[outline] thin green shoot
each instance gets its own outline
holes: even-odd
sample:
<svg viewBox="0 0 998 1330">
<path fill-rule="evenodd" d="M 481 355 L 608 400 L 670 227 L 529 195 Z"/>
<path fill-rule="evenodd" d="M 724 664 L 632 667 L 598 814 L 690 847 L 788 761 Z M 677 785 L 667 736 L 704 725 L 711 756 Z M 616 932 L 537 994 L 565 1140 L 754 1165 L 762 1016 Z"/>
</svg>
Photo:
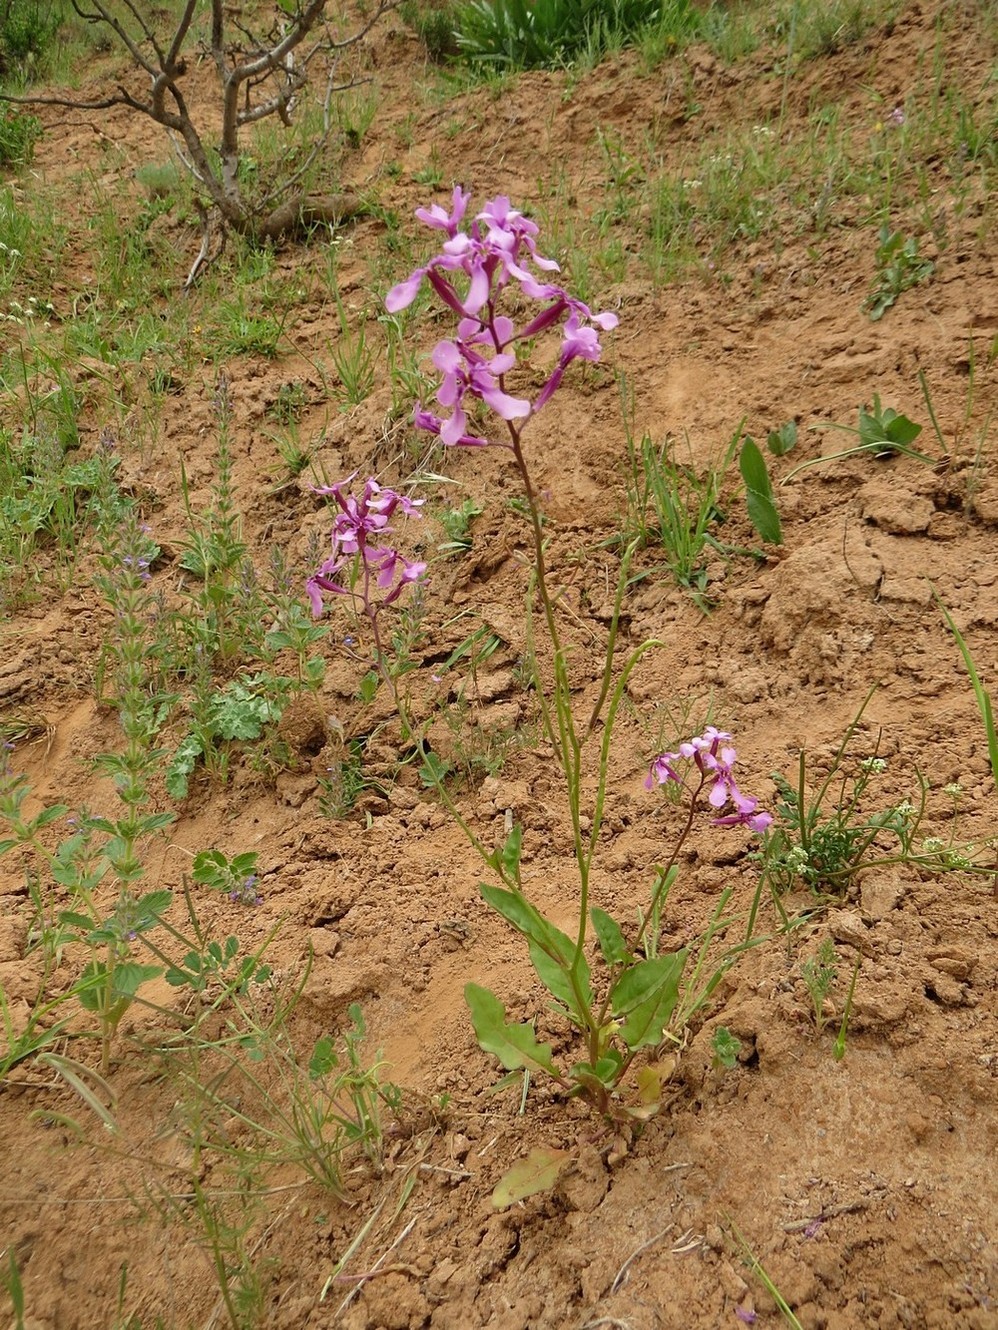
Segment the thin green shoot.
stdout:
<svg viewBox="0 0 998 1330">
<path fill-rule="evenodd" d="M 940 608 L 962 656 L 974 693 L 978 708 L 985 728 L 991 769 L 996 788 L 998 791 L 998 734 L 996 730 L 993 705 L 990 692 L 983 684 L 968 644 L 934 586 L 930 583 L 933 596 Z"/>
<path fill-rule="evenodd" d="M 838 1062 L 843 1060 L 846 1050 L 846 1039 L 849 1021 L 851 1014 L 855 989 L 862 958 L 861 953 L 857 955 L 838 1033 L 833 1049 L 834 1059 Z"/>
<path fill-rule="evenodd" d="M 772 1298 L 788 1326 L 793 1330 L 805 1330 L 800 1322 L 755 1253 L 729 1214 L 724 1215 L 742 1251 L 744 1263 L 752 1274 L 759 1280 Z"/>
</svg>

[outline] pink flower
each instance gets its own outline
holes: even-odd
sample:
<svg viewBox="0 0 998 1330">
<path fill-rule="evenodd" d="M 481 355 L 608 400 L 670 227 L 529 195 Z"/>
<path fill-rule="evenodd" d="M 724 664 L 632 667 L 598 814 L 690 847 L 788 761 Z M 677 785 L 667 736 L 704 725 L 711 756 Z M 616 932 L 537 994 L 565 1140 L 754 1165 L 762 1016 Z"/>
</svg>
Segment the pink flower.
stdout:
<svg viewBox="0 0 998 1330">
<path fill-rule="evenodd" d="M 389 523 L 394 512 L 400 511 L 406 516 L 417 516 L 424 500 L 414 500 L 378 484 L 373 477 L 368 479 L 359 498 L 345 490 L 354 478 L 355 473 L 345 480 L 326 487 L 316 487 L 315 492 L 334 498 L 340 510 L 334 519 L 331 532 L 332 554 L 306 583 L 306 590 L 315 618 L 324 612 L 323 592 L 349 596 L 353 590 L 349 582 L 357 559 L 364 570 L 364 579 L 359 591 L 367 612 L 372 615 L 398 598 L 405 586 L 420 581 L 426 570 L 427 564 L 405 560 L 394 548 L 380 542 L 393 530 Z M 376 606 L 369 601 L 369 580 L 372 576 L 378 589 L 389 592 Z"/>
<path fill-rule="evenodd" d="M 432 228 L 444 230 L 453 238 L 464 215 L 470 198 L 470 193 L 463 191 L 459 185 L 455 185 L 452 197 L 452 208 L 449 214 L 441 207 L 435 204 L 428 209 L 418 208 L 415 212 L 415 216 Z"/>
<path fill-rule="evenodd" d="M 442 340 L 435 348 L 432 357 L 433 363 L 444 375 L 437 397 L 441 404 L 452 409 L 452 415 L 441 427 L 440 437 L 445 444 L 453 445 L 466 435 L 467 418 L 462 403 L 466 393 L 479 398 L 503 419 L 510 420 L 529 415 L 531 409 L 529 401 L 512 397 L 503 391 L 496 379 L 516 365 L 515 355 L 500 352 L 489 361 L 477 353 L 471 345 Z"/>
<path fill-rule="evenodd" d="M 466 229 L 459 229 L 471 196 L 456 186 L 450 212 L 439 205 L 417 210 L 417 216 L 432 229 L 447 232 L 439 253 L 388 292 L 385 303 L 390 312 L 401 311 L 414 301 L 424 278 L 459 319 L 456 339 L 439 342 L 432 360 L 443 376 L 437 397 L 450 414 L 440 418 L 417 405 L 415 424 L 439 436 L 447 446 L 484 446 L 491 441 L 469 433 L 464 399 L 468 394 L 484 402 L 500 419 L 510 422 L 528 417 L 545 404 L 561 383 L 566 368 L 575 359 L 598 361 L 601 354 L 599 334 L 618 325 L 616 313 L 597 312 L 542 276 L 558 270 L 558 264 L 537 251 L 538 225 L 512 206 L 506 195 L 488 201 Z M 564 320 L 565 324 L 559 361 L 534 404 L 506 392 L 502 377 L 516 366 L 515 344 L 535 337 Z M 499 296 L 510 281 L 517 283 L 523 296 L 546 303 L 518 332 L 511 319 L 497 311 Z"/>
<path fill-rule="evenodd" d="M 664 753 L 653 761 L 645 785 L 649 789 L 670 781 L 685 784 L 677 769 L 679 761 L 692 761 L 702 776 L 700 788 L 707 782 L 711 783 L 707 801 L 715 811 L 720 812 L 730 805 L 734 810 L 712 820 L 712 825 L 728 827 L 743 825 L 760 834 L 773 822 L 772 814 L 758 809 L 758 800 L 741 792 L 734 778 L 733 767 L 737 757 L 736 749 L 728 743 L 732 736 L 709 725 L 702 734 L 680 744 L 677 751 Z"/>
</svg>

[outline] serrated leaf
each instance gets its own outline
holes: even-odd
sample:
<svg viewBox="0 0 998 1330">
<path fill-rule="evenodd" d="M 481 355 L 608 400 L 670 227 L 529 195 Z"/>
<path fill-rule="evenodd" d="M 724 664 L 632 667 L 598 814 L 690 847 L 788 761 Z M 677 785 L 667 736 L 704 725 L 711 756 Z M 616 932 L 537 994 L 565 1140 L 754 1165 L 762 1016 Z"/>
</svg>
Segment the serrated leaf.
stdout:
<svg viewBox="0 0 998 1330">
<path fill-rule="evenodd" d="M 754 440 L 747 435 L 743 442 L 739 460 L 739 468 L 746 487 L 746 504 L 750 520 L 754 528 L 764 542 L 778 545 L 782 543 L 782 533 L 779 515 L 773 498 L 771 485 L 764 457 Z"/>
<path fill-rule="evenodd" d="M 140 834 L 148 834 L 171 825 L 175 820 L 175 814 L 167 812 L 149 814 L 143 817 L 140 824 Z"/>
<path fill-rule="evenodd" d="M 551 1045 L 538 1044 L 532 1024 L 515 1025 L 506 1021 L 505 1007 L 495 995 L 485 988 L 469 982 L 464 989 L 465 998 L 470 1010 L 476 1037 L 483 1050 L 493 1054 L 507 1070 L 527 1069 L 533 1071 L 542 1071 L 552 1075 L 558 1074 L 553 1062 Z"/>
<path fill-rule="evenodd" d="M 69 810 L 69 806 L 60 804 L 51 806 L 45 809 L 36 816 L 31 825 L 35 829 L 43 827 L 53 822 L 66 815 Z"/>
<path fill-rule="evenodd" d="M 625 971 L 615 986 L 611 998 L 615 1016 L 625 1019 L 619 1030 L 620 1037 L 631 1051 L 659 1043 L 678 1000 L 679 984 L 688 954 L 687 948 L 675 953 L 640 962 Z"/>
<path fill-rule="evenodd" d="M 596 906 L 590 909 L 590 916 L 604 959 L 609 966 L 614 966 L 627 963 L 633 958 L 627 946 L 622 931 L 616 921 L 607 913 Z"/>
<path fill-rule="evenodd" d="M 144 925 L 158 922 L 160 916 L 172 905 L 173 893 L 168 889 L 146 893 L 137 903 L 137 922 Z"/>
<path fill-rule="evenodd" d="M 569 1151 L 550 1148 L 537 1147 L 512 1167 L 499 1182 L 492 1193 L 492 1203 L 495 1208 L 501 1209 L 540 1192 L 550 1190 L 557 1182 L 573 1157 Z"/>
<path fill-rule="evenodd" d="M 59 914 L 58 919 L 60 926 L 80 929 L 89 933 L 93 925 L 93 920 L 82 914 L 66 911 Z"/>
</svg>

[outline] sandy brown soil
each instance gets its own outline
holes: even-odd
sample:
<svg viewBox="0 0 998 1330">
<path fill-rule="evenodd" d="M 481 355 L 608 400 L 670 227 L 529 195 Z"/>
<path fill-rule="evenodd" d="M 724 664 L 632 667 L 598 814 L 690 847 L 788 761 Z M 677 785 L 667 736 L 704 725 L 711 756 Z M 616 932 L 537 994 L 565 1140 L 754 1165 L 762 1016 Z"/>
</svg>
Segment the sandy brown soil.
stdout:
<svg viewBox="0 0 998 1330">
<path fill-rule="evenodd" d="M 611 1166 L 599 1123 L 543 1086 L 489 1095 L 500 1070 L 476 1045 L 461 993 L 469 978 L 497 989 L 516 1016 L 564 1046 L 518 940 L 482 903 L 475 854 L 409 768 L 341 821 L 321 816 L 318 781 L 366 719 L 355 693 L 363 669 L 344 648 L 342 619 L 327 640 L 318 740 L 306 704 L 284 721 L 294 769 L 268 775 L 237 759 L 228 785 L 197 780 L 172 829 L 148 852 L 148 885 L 179 889 L 192 852 L 259 850 L 263 903 L 253 910 L 203 894 L 205 923 L 252 946 L 281 925 L 267 955 L 280 983 L 294 983 L 315 951 L 292 1027 L 301 1046 L 341 1028 L 355 1000 L 404 1100 L 399 1123 L 389 1121 L 382 1171 L 352 1159 L 344 1203 L 287 1169 L 244 1179 L 252 1198 L 221 1156 L 194 1166 L 176 1084 L 161 1056 L 163 1018 L 135 1007 L 126 1020 L 109 1076 L 120 1130 L 112 1137 L 62 1082 L 28 1063 L 0 1087 L 0 1245 L 16 1252 L 33 1330 L 226 1324 L 207 1241 L 189 1199 L 192 1178 L 220 1194 L 261 1282 L 262 1325 L 521 1330 L 776 1326 L 782 1317 L 738 1245 L 737 1229 L 807 1330 L 998 1328 L 998 1249 L 995 1241 L 996 905 L 988 877 L 873 869 L 825 908 L 801 895 L 788 903 L 811 916 L 742 957 L 681 1049 L 668 1106 Z M 735 732 L 746 787 L 772 803 L 771 770 L 792 773 L 803 746 L 821 771 L 874 683 L 854 748 L 887 756 L 883 801 L 915 796 L 919 770 L 930 784 L 926 832 L 950 835 L 948 781 L 963 784 L 959 836 L 981 843 L 994 833 L 996 802 L 981 722 L 958 653 L 930 594 L 929 578 L 970 638 L 985 679 L 998 662 L 998 456 L 984 425 L 998 398 L 986 354 L 998 332 L 998 282 L 990 208 L 961 194 L 942 161 L 930 164 L 928 204 L 902 213 L 937 269 L 876 324 L 860 308 L 873 279 L 874 224 L 865 199 L 843 195 L 819 232 L 790 209 L 783 233 L 713 251 L 681 285 L 657 287 L 634 256 L 622 281 L 593 293 L 621 316 L 601 368 L 575 378 L 537 421 L 528 446 L 549 521 L 551 573 L 563 594 L 582 706 L 594 699 L 619 556 L 607 544 L 624 506 L 623 431 L 615 369 L 634 387 L 636 430 L 677 437 L 697 467 L 717 458 L 741 417 L 756 438 L 794 417 L 802 440 L 777 475 L 847 438 L 806 429 L 819 421 L 850 423 L 874 394 L 927 426 L 919 445 L 935 447 L 916 375 L 924 370 L 948 450 L 933 470 L 907 458 L 856 457 L 807 470 L 778 492 L 786 543 L 762 563 L 745 556 L 711 561 L 713 610 L 705 615 L 648 549 L 625 610 L 625 640 L 663 639 L 637 672 L 617 741 L 595 902 L 632 919 L 680 816 L 642 786 L 665 704 Z M 372 48 L 383 108 L 347 168 L 348 185 L 375 190 L 423 252 L 410 212 L 432 192 L 411 178 L 434 155 L 447 191 L 454 180 L 545 213 L 570 206 L 581 224 L 608 201 L 594 131 L 612 129 L 637 151 L 647 133 L 677 172 L 729 124 L 776 123 L 785 84 L 773 49 L 728 68 L 699 47 L 647 74 L 630 54 L 571 84 L 564 75 L 528 74 L 497 98 L 481 88 L 440 106 L 409 98 L 425 73 L 419 46 L 397 20 Z M 466 451 L 430 459 L 483 507 L 469 554 L 435 564 L 426 594 L 421 698 L 449 688 L 425 678 L 480 618 L 502 641 L 479 675 L 474 724 L 522 733 L 499 772 L 458 788 L 459 808 L 486 843 L 500 842 L 508 809 L 526 824 L 525 878 L 539 906 L 568 927 L 577 892 L 556 778 L 522 679 L 525 523 L 506 503 L 517 491 L 502 454 Z M 330 480 L 359 469 L 405 484 L 419 454 L 405 424 L 386 425 L 391 396 L 384 362 L 369 400 L 345 413 L 323 401 L 315 359 L 328 366 L 338 323 L 332 301 L 315 295 L 294 311 L 278 359 L 229 358 L 238 499 L 257 566 L 277 542 L 305 572 L 310 539 L 325 539 L 329 515 L 304 478 L 275 494 L 276 451 L 265 414 L 283 384 L 303 382 L 312 402 L 300 426 Z M 47 730 L 14 752 L 37 796 L 114 815 L 115 797 L 87 760 L 119 744 L 116 716 L 94 700 L 93 661 L 109 617 L 85 571 L 69 591 L 14 610 L 3 630 L 0 708 L 43 717 Z M 940 43 L 946 78 L 994 120 L 994 56 L 975 5 L 909 4 L 891 30 L 800 69 L 790 84 L 784 133 L 833 104 L 860 136 L 891 106 L 929 98 L 932 53 Z M 211 494 L 214 368 L 193 358 L 150 442 L 117 421 L 123 477 L 166 553 L 155 583 L 173 594 L 184 524 L 179 461 L 185 461 L 195 507 Z M 669 946 L 696 938 L 725 886 L 745 911 L 759 882 L 748 834 L 699 828 L 691 841 L 665 923 Z M 0 979 L 15 1014 L 34 998 L 39 976 L 20 859 L 0 861 Z M 836 1024 L 816 1034 L 799 966 L 829 936 L 838 948 L 837 1014 L 856 958 L 860 961 L 845 1059 L 831 1057 Z M 573 1149 L 577 1161 L 555 1190 L 497 1214 L 490 1191 L 512 1161 L 535 1143 Z M 343 233 L 338 271 L 347 308 L 375 312 L 370 256 L 386 267 L 383 223 L 369 217 Z M 44 138 L 33 169 L 67 189 L 102 151 L 86 124 Z M 152 129 L 114 116 L 103 127 L 122 147 L 121 179 L 160 145 Z M 711 1069 L 710 1038 L 724 1024 L 742 1041 L 735 1070 Z M 325 271 L 316 245 L 282 250 L 280 272 Z M 725 541 L 757 545 L 731 483 Z M 80 239 L 79 266 L 53 300 L 65 307 L 89 279 Z M 94 405 L 83 418 L 86 451 L 109 422 Z M 167 232 L 182 278 L 193 232 Z M 561 202 L 549 201 L 555 162 L 569 184 Z M 973 419 L 965 423 L 972 345 L 975 351 Z M 392 132 L 415 109 L 410 146 Z M 409 272 L 404 255 L 377 290 Z"/>
</svg>

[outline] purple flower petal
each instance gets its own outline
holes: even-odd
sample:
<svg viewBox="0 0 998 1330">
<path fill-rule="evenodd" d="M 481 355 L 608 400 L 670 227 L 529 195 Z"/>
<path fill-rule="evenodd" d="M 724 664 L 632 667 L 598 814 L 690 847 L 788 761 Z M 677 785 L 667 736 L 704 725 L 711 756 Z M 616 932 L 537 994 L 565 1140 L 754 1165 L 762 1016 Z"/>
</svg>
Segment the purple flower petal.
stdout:
<svg viewBox="0 0 998 1330">
<path fill-rule="evenodd" d="M 407 280 L 394 286 L 388 293 L 385 299 L 385 308 L 392 313 L 398 312 L 408 307 L 415 299 L 423 279 L 426 274 L 427 269 L 416 269 Z"/>
</svg>

